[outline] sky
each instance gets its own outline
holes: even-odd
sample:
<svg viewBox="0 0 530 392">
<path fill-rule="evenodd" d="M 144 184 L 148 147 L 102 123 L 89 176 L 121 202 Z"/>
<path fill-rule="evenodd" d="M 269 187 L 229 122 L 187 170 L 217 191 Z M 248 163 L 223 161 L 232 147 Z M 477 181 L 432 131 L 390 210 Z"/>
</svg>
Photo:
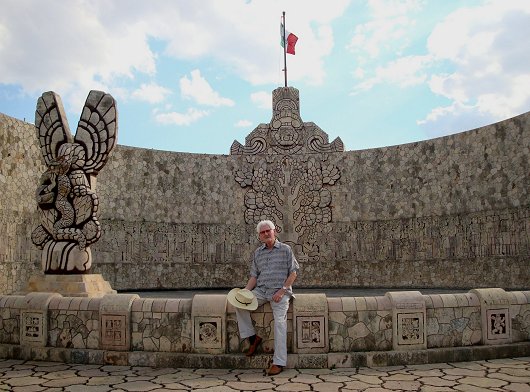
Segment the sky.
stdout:
<svg viewBox="0 0 530 392">
<path fill-rule="evenodd" d="M 43 92 L 53 90 L 61 96 L 73 133 L 89 90 L 102 90 L 113 95 L 117 102 L 119 117 L 118 144 L 160 150 L 227 155 L 234 140 L 244 144 L 245 137 L 260 123 L 268 123 L 272 115 L 272 90 L 284 85 L 283 50 L 280 44 L 281 12 L 286 11 L 286 29 L 298 36 L 295 55 L 287 55 L 288 84 L 300 91 L 300 113 L 303 121 L 315 123 L 333 139 L 340 136 L 347 150 L 359 150 L 414 142 L 465 131 L 506 119 L 530 110 L 530 0 L 244 0 L 2 0 L 0 18 L 0 112 L 33 123 L 37 99 Z"/>
</svg>

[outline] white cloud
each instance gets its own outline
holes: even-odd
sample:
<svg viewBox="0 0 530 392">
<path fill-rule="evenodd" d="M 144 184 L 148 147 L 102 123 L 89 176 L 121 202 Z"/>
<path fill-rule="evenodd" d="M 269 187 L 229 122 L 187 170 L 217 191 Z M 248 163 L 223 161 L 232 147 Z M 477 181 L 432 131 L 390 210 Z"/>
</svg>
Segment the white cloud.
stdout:
<svg viewBox="0 0 530 392">
<path fill-rule="evenodd" d="M 155 83 L 148 84 L 141 84 L 140 88 L 135 90 L 131 94 L 132 97 L 138 100 L 147 102 L 153 104 L 160 103 L 164 101 L 167 96 L 171 94 L 171 90 L 170 90 Z"/>
<path fill-rule="evenodd" d="M 389 63 L 383 67 L 377 67 L 375 71 L 375 75 L 356 85 L 352 94 L 356 94 L 360 92 L 368 90 L 381 83 L 387 83 L 396 85 L 403 88 L 423 83 L 427 80 L 428 76 L 426 72 L 426 68 L 432 61 L 431 56 L 406 56 L 398 59 Z M 361 77 L 365 74 L 359 68 L 354 72 Z"/>
<path fill-rule="evenodd" d="M 164 124 L 172 124 L 182 126 L 187 126 L 210 114 L 208 111 L 193 109 L 195 108 L 190 108 L 184 113 L 175 112 L 159 113 L 154 113 L 155 120 L 159 123 Z"/>
<path fill-rule="evenodd" d="M 234 124 L 237 127 L 247 128 L 251 126 L 252 124 L 253 123 L 247 120 L 239 120 L 238 122 Z"/>
<path fill-rule="evenodd" d="M 433 93 L 446 99 L 448 103 L 435 108 L 417 123 L 432 136 L 438 136 L 471 127 L 501 120 L 521 113 L 530 109 L 530 42 L 526 37 L 530 36 L 530 2 L 523 0 L 486 0 L 479 6 L 459 8 L 437 24 L 426 41 L 425 53 L 401 55 L 403 48 L 409 53 L 413 50 L 406 41 L 416 33 L 411 29 L 415 24 L 415 18 L 423 15 L 415 13 L 422 10 L 423 1 L 374 0 L 369 3 L 373 19 L 357 27 L 349 47 L 359 58 L 357 68 L 351 72 L 358 81 L 351 94 L 360 94 L 382 83 L 403 88 L 426 84 Z M 392 60 L 385 61 L 390 55 Z"/>
<path fill-rule="evenodd" d="M 356 54 L 359 61 L 363 62 L 380 56 L 382 52 L 398 52 L 408 45 L 408 41 L 409 33 L 416 23 L 412 16 L 423 7 L 423 0 L 372 0 L 367 3 L 371 14 L 371 19 L 369 22 L 356 26 L 355 33 L 348 46 L 349 50 Z"/>
<path fill-rule="evenodd" d="M 37 2 L 29 0 L 5 0 L 0 18 L 0 59 L 0 83 L 20 85 L 27 94 L 39 94 L 52 88 L 63 96 L 63 101 L 79 105 L 79 99 L 76 91 L 81 90 L 86 98 L 86 91 L 96 88 L 110 91 L 118 78 L 131 79 L 136 71 L 150 75 L 155 73 L 155 55 L 148 46 L 146 30 L 142 26 L 141 19 L 115 21 L 107 18 L 105 13 L 117 9 L 117 5 L 89 2 L 74 1 L 62 2 Z"/>
<path fill-rule="evenodd" d="M 438 62 L 448 64 L 453 68 L 451 73 L 433 73 L 429 82 L 429 86 L 433 92 L 446 98 L 452 102 L 449 106 L 435 108 L 422 120 L 418 122 L 433 134 L 442 134 L 451 130 L 448 126 L 454 123 L 466 123 L 468 118 L 473 116 L 483 124 L 504 119 L 522 113 L 530 108 L 530 67 L 530 43 L 526 37 L 530 36 L 530 1 L 501 1 L 495 0 L 476 7 L 457 10 L 436 26 L 428 40 L 428 49 Z"/>
<path fill-rule="evenodd" d="M 257 91 L 259 92 L 252 93 L 250 96 L 252 102 L 255 103 L 258 108 L 272 110 L 272 94 L 271 92 L 261 91 Z"/>
<path fill-rule="evenodd" d="M 476 128 L 481 124 L 486 125 L 495 122 L 495 117 L 487 113 L 479 111 L 476 105 L 466 105 L 458 102 L 454 102 L 447 106 L 442 106 L 434 108 L 424 119 L 416 121 L 418 125 L 425 128 L 426 132 L 429 137 L 437 137 L 458 132 L 465 131 Z"/>
<path fill-rule="evenodd" d="M 191 99 L 202 105 L 213 106 L 234 106 L 234 101 L 220 96 L 218 92 L 214 91 L 206 79 L 201 76 L 200 70 L 196 69 L 191 72 L 191 80 L 186 75 L 180 79 L 180 85 L 181 93 L 184 98 Z"/>
<path fill-rule="evenodd" d="M 294 0 L 287 2 L 282 0 L 221 2 L 213 0 L 204 0 L 200 2 L 184 2 L 179 6 L 172 3 L 172 9 L 168 11 L 171 16 L 158 17 L 157 22 L 159 37 L 168 41 L 167 54 L 176 58 L 203 57 L 210 57 L 234 70 L 241 78 L 255 85 L 262 84 L 278 83 L 282 82 L 283 55 L 280 43 L 280 19 L 282 10 L 286 11 L 287 29 L 300 37 L 296 47 L 297 55 L 288 57 L 288 66 L 290 70 L 290 82 L 304 80 L 310 83 L 320 84 L 324 82 L 325 72 L 323 58 L 330 53 L 333 45 L 330 23 L 344 13 L 351 0 L 333 0 L 309 3 L 305 0 Z"/>
<path fill-rule="evenodd" d="M 220 2 L 215 0 L 204 0 L 196 2 L 162 0 L 154 2 L 131 0 L 126 3 L 120 0 L 110 0 L 103 2 L 89 2 L 81 0 L 42 2 L 31 0 L 4 0 L 0 18 L 0 84 L 19 85 L 26 94 L 33 95 L 52 88 L 62 96 L 66 106 L 80 103 L 75 91 L 87 91 L 95 87 L 111 92 L 125 87 L 130 91 L 138 86 L 130 87 L 139 75 L 155 76 L 160 58 L 199 61 L 207 59 L 218 64 L 220 69 L 226 70 L 253 84 L 279 84 L 282 80 L 283 57 L 279 43 L 279 26 L 281 10 L 287 11 L 287 28 L 299 36 L 296 56 L 289 56 L 290 83 L 303 80 L 309 83 L 323 83 L 326 75 L 323 58 L 329 54 L 333 46 L 333 38 L 330 23 L 344 13 L 351 0 L 331 0 L 309 4 L 304 0 L 294 0 L 287 3 L 281 0 Z M 229 104 L 226 100 L 221 100 L 216 104 Z"/>
</svg>

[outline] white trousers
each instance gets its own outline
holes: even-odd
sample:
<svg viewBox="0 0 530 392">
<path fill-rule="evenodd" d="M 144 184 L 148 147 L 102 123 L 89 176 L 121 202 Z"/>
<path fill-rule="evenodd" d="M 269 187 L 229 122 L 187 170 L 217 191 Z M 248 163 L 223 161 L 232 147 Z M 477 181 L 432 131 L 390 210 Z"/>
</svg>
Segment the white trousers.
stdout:
<svg viewBox="0 0 530 392">
<path fill-rule="evenodd" d="M 287 312 L 288 312 L 290 296 L 285 294 L 279 302 L 270 301 L 274 319 L 274 349 L 273 364 L 281 366 L 286 366 L 287 362 Z M 242 309 L 236 308 L 235 307 L 240 337 L 243 339 L 256 334 L 251 318 L 250 311 Z M 257 297 L 259 307 L 267 301 L 267 299 L 263 298 L 254 293 Z"/>
</svg>

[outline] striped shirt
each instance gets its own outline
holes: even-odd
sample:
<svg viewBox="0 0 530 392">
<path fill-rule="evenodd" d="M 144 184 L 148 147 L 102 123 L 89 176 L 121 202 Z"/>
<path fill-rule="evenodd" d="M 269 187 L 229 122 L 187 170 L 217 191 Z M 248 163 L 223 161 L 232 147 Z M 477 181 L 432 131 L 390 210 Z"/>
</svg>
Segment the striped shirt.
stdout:
<svg viewBox="0 0 530 392">
<path fill-rule="evenodd" d="M 282 288 L 287 277 L 293 272 L 299 273 L 299 265 L 294 255 L 290 246 L 281 242 L 276 240 L 272 249 L 268 249 L 265 244 L 255 250 L 250 271 L 251 276 L 257 278 L 257 284 L 254 290 L 270 301 L 275 293 Z M 289 286 L 287 294 L 292 295 L 292 290 Z"/>
</svg>

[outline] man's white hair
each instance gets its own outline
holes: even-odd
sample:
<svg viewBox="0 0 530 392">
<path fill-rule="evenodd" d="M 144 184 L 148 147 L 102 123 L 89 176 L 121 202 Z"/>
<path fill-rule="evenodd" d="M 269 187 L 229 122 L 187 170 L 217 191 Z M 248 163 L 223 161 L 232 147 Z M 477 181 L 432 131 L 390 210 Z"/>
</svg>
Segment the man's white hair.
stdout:
<svg viewBox="0 0 530 392">
<path fill-rule="evenodd" d="M 275 230 L 275 226 L 273 222 L 269 220 L 262 220 L 257 224 L 256 228 L 258 235 L 260 232 L 262 227 L 264 226 L 268 226 L 271 230 Z"/>
</svg>

